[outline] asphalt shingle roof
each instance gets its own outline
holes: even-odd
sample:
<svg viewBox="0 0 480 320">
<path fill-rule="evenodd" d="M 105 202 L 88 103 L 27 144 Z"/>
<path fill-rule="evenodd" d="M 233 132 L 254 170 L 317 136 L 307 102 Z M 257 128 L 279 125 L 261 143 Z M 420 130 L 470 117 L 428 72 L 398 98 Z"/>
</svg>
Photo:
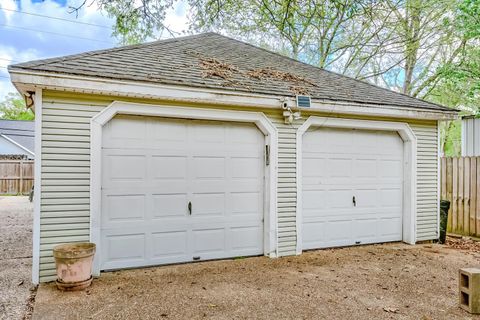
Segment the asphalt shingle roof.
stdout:
<svg viewBox="0 0 480 320">
<path fill-rule="evenodd" d="M 75 55 L 23 63 L 9 66 L 10 71 L 25 70 L 94 77 L 206 88 L 222 89 L 282 96 L 293 96 L 297 94 L 308 94 L 314 99 L 407 107 L 435 110 L 453 110 L 442 106 L 415 98 L 306 64 L 264 49 L 214 33 L 205 33 L 197 35 L 159 41 L 143 44 L 96 51 Z"/>
<path fill-rule="evenodd" d="M 0 120 L 0 134 L 4 135 L 11 139 L 25 148 L 26 148 L 34 153 L 34 121 L 5 120 Z"/>
</svg>

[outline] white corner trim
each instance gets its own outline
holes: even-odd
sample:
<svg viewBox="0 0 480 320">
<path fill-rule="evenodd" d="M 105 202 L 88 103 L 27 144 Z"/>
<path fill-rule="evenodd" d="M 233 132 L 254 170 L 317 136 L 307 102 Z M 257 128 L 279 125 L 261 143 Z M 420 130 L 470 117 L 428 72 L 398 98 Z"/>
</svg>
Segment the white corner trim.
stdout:
<svg viewBox="0 0 480 320">
<path fill-rule="evenodd" d="M 293 98 L 280 95 L 271 95 L 210 88 L 201 88 L 178 85 L 169 85 L 136 81 L 99 78 L 42 72 L 10 70 L 11 80 L 19 90 L 26 91 L 34 87 L 52 90 L 118 96 L 140 98 L 160 99 L 165 101 L 215 105 L 231 105 L 254 108 L 280 108 L 285 97 L 292 104 Z M 448 111 L 424 109 L 386 105 L 352 103 L 317 100 L 312 100 L 312 106 L 307 111 L 372 116 L 381 116 L 388 117 L 439 120 L 457 119 L 459 114 L 455 111 Z"/>
<path fill-rule="evenodd" d="M 440 121 L 437 121 L 437 235 L 436 233 L 437 239 L 440 237 L 440 211 L 441 189 L 441 138 Z"/>
<path fill-rule="evenodd" d="M 32 283 L 35 285 L 39 284 L 40 262 L 40 225 L 41 203 L 41 196 L 42 194 L 41 183 L 42 141 L 42 89 L 36 89 L 34 102 L 35 104 L 35 149 L 39 151 L 35 157 L 34 162 L 34 201 L 33 224 L 33 228 L 32 235 L 33 239 L 32 254 Z"/>
<path fill-rule="evenodd" d="M 298 129 L 296 135 L 296 160 L 297 166 L 296 175 L 297 187 L 296 222 L 297 238 L 296 253 L 300 254 L 302 250 L 302 151 L 303 135 L 311 126 L 337 128 L 372 130 L 397 131 L 404 142 L 404 180 L 403 203 L 403 236 L 402 234 L 403 242 L 410 244 L 415 244 L 416 240 L 416 174 L 417 152 L 417 139 L 413 131 L 407 123 L 400 122 L 378 121 L 337 118 L 310 116 Z"/>
<path fill-rule="evenodd" d="M 97 245 L 97 253 L 95 257 L 93 271 L 97 277 L 100 273 L 101 267 L 100 263 L 101 245 L 101 189 L 102 129 L 105 124 L 118 114 L 136 115 L 175 118 L 243 122 L 254 123 L 261 131 L 265 135 L 266 143 L 270 145 L 270 165 L 265 168 L 265 193 L 266 201 L 265 205 L 264 236 L 264 255 L 271 257 L 277 257 L 277 170 L 278 138 L 277 129 L 269 119 L 261 112 L 252 112 L 228 110 L 205 109 L 199 108 L 141 104 L 115 101 L 91 119 L 91 130 L 90 199 L 90 241 Z"/>
<path fill-rule="evenodd" d="M 4 134 L 0 134 L 0 136 L 4 138 L 6 140 L 30 154 L 33 156 L 34 156 L 34 153 L 25 147 L 20 144 L 16 142 L 12 139 L 8 137 L 8 136 Z"/>
</svg>

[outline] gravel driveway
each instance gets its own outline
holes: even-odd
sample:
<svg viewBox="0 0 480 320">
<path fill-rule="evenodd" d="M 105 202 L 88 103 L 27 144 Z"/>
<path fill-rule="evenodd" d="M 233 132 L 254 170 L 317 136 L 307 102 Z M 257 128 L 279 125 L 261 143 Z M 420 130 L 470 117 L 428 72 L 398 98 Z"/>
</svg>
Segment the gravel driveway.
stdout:
<svg viewBox="0 0 480 320">
<path fill-rule="evenodd" d="M 63 293 L 56 290 L 54 284 L 41 285 L 36 298 L 34 319 L 296 319 L 476 319 L 457 307 L 457 268 L 468 266 L 478 266 L 480 255 L 477 250 L 464 251 L 439 245 L 424 245 L 410 246 L 397 243 L 390 244 L 312 251 L 299 256 L 276 259 L 261 257 L 177 265 L 103 273 L 86 292 Z"/>
<path fill-rule="evenodd" d="M 27 197 L 21 197 L 10 196 L 6 197 L 0 197 L 0 284 L 0 319 L 23 319 L 28 313 L 27 306 L 30 295 L 31 283 L 32 225 L 33 205 L 29 202 Z"/>
</svg>

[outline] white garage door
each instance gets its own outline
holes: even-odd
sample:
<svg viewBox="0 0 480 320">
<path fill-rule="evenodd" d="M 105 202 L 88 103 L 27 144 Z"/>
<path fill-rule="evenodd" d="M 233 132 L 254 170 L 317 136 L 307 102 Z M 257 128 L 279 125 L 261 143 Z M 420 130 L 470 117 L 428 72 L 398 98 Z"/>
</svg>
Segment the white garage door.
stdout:
<svg viewBox="0 0 480 320">
<path fill-rule="evenodd" d="M 263 254 L 263 241 L 264 135 L 252 124 L 238 124 L 189 120 L 180 120 L 145 117 L 117 116 L 105 126 L 103 133 L 102 158 L 101 266 L 102 270 L 241 256 Z"/>
<path fill-rule="evenodd" d="M 310 249 L 402 240 L 403 156 L 403 142 L 397 132 L 368 131 L 364 130 L 317 128 L 305 132 L 303 139 L 303 165 L 302 174 L 303 202 L 302 243 L 303 249 Z"/>
</svg>

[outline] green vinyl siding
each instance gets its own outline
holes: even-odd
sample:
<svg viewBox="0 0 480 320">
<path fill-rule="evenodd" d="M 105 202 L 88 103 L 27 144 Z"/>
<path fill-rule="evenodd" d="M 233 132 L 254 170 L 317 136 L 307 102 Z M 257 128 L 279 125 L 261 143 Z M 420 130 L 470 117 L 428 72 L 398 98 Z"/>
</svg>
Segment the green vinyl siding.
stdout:
<svg viewBox="0 0 480 320">
<path fill-rule="evenodd" d="M 52 249 L 55 245 L 66 242 L 89 241 L 90 179 L 90 120 L 116 98 L 109 97 L 63 93 L 48 91 L 44 93 L 42 115 L 42 180 L 40 230 L 40 282 L 55 280 L 55 270 Z M 278 129 L 279 148 L 278 152 L 277 227 L 279 256 L 294 255 L 296 248 L 296 131 L 309 115 L 305 113 L 302 120 L 296 121 L 293 125 L 285 124 L 282 115 L 282 110 L 234 108 L 229 109 L 263 111 Z M 437 238 L 437 129 L 435 121 L 404 121 L 410 124 L 418 139 L 417 190 L 417 239 L 422 241 Z M 158 101 L 141 99 L 117 99 L 143 103 L 162 103 Z"/>
</svg>

